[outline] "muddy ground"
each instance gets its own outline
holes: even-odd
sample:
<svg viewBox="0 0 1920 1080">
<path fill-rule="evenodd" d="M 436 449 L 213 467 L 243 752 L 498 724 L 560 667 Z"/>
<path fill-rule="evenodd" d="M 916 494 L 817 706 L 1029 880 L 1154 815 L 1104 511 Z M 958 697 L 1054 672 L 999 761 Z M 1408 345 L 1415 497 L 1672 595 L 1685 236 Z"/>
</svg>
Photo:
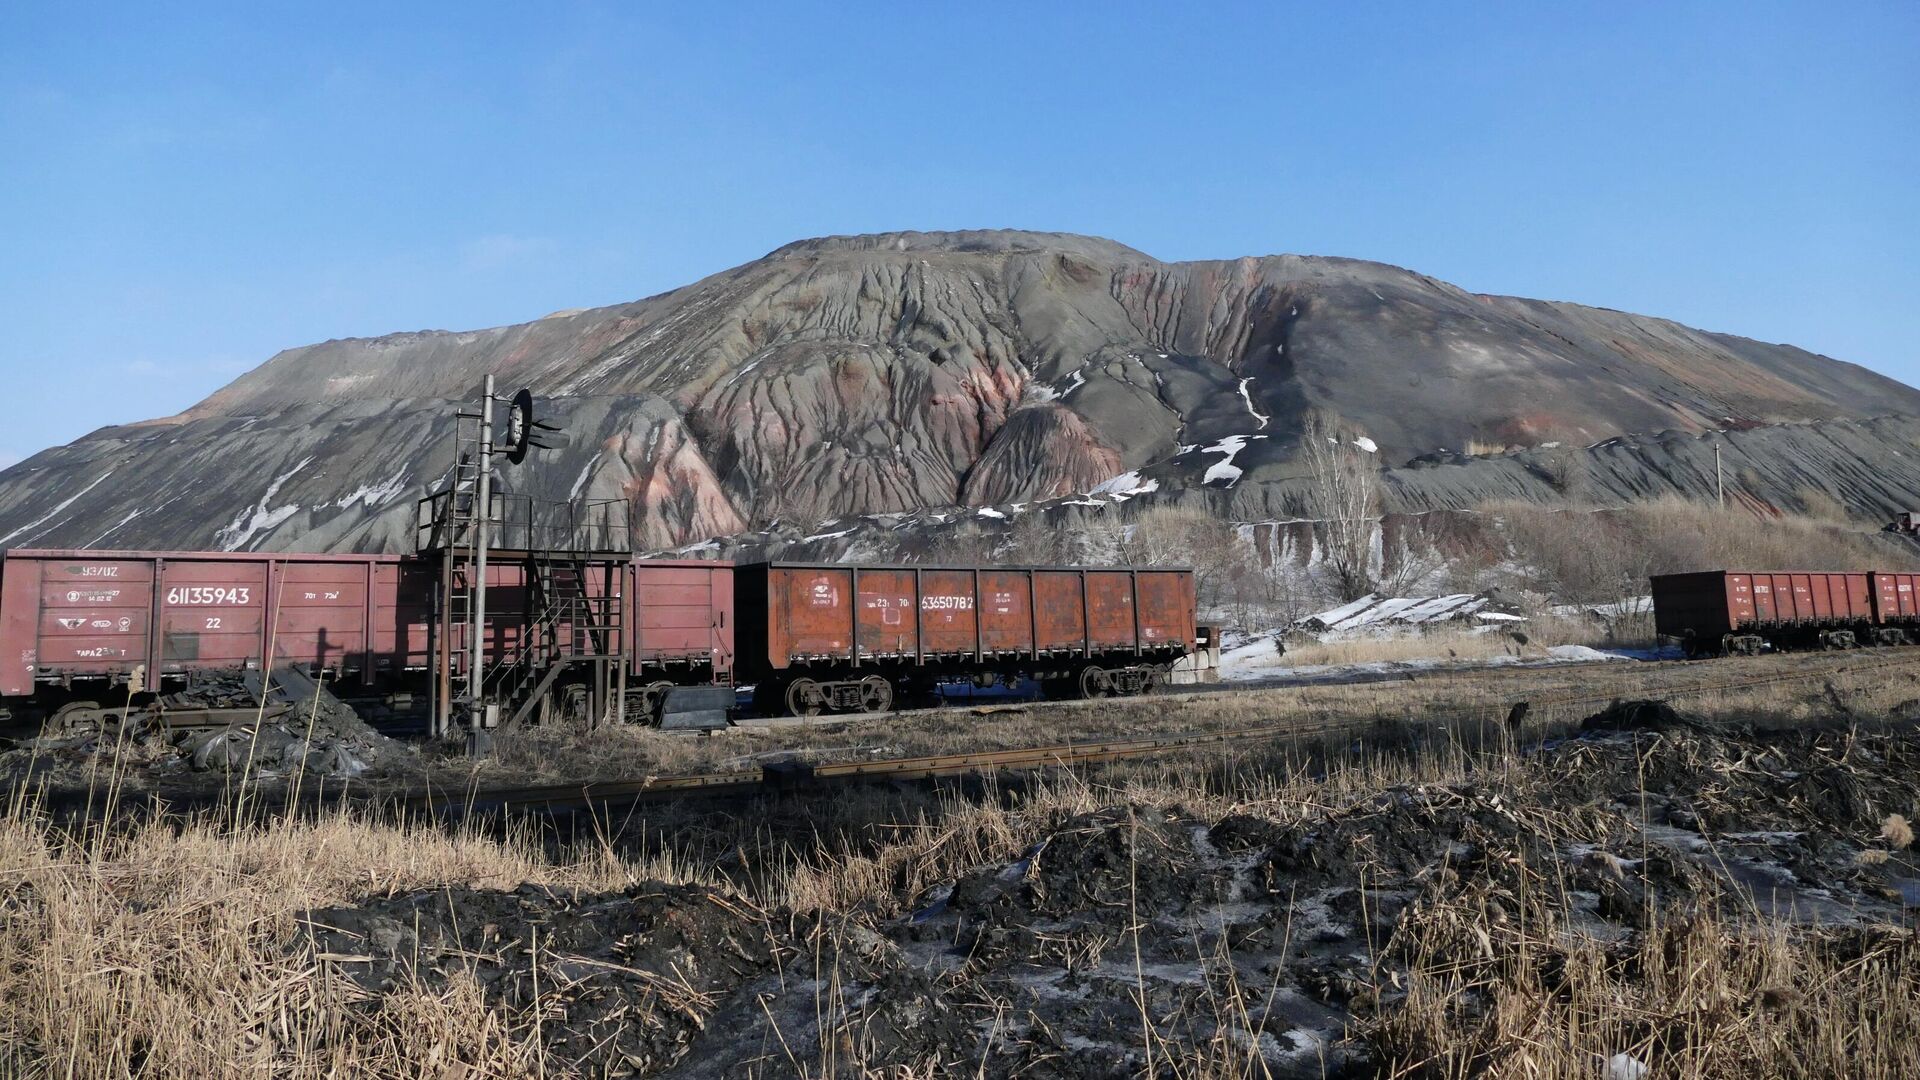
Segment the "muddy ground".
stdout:
<svg viewBox="0 0 1920 1080">
<path fill-rule="evenodd" d="M 755 899 L 751 873 L 726 888 L 641 882 L 622 892 L 596 895 L 445 888 L 308 913 L 304 954 L 357 992 L 370 1023 L 401 1023 L 406 995 L 471 980 L 491 1006 L 535 1029 L 557 1059 L 584 1075 L 719 1077 L 850 1075 L 887 1065 L 902 1075 L 1074 1078 L 1141 1074 L 1153 1062 L 1221 1076 L 1370 1076 L 1427 1052 L 1394 1018 L 1421 973 L 1494 963 L 1520 924 L 1550 916 L 1550 933 L 1597 948 L 1625 992 L 1652 977 L 1632 959 L 1655 936 L 1690 925 L 1773 925 L 1812 947 L 1889 963 L 1920 992 L 1920 955 L 1911 930 L 1920 884 L 1909 819 L 1920 816 L 1920 700 L 1869 714 L 1838 692 L 1785 725 L 1706 721 L 1661 703 L 1626 703 L 1594 714 L 1577 733 L 1467 764 L 1448 782 L 1370 784 L 1249 798 L 1223 811 L 1124 800 L 1051 822 L 1038 837 L 937 882 L 913 885 L 909 862 L 847 911 L 801 914 Z M 733 808 L 801 839 L 818 797 L 798 796 Z M 1493 1005 L 1466 993 L 1448 1007 L 1468 1027 Z M 1768 989 L 1788 1002 L 1833 986 Z M 1435 930 L 1461 911 L 1472 912 L 1453 934 Z M 934 822 L 924 858 L 944 843 Z M 630 820 L 619 844 L 650 827 Z M 1555 985 L 1551 961 L 1531 976 Z"/>
<path fill-rule="evenodd" d="M 951 707 L 877 716 L 839 715 L 770 724 L 753 722 L 710 736 L 617 726 L 592 731 L 566 725 L 501 732 L 489 757 L 470 760 L 460 745 L 386 736 L 383 728 L 414 730 L 408 718 L 358 714 L 323 688 L 315 710 L 309 682 L 283 712 L 223 733 L 138 728 L 125 732 L 78 733 L 19 724 L 0 732 L 0 784 L 11 790 L 29 786 L 54 802 L 83 800 L 109 776 L 123 802 L 160 800 L 174 807 L 202 805 L 254 787 L 278 794 L 297 784 L 305 795 L 348 792 L 371 799 L 465 792 L 495 786 L 630 779 L 700 772 L 758 773 L 764 765 L 786 761 L 818 763 L 1053 745 L 1275 726 L 1503 723 L 1515 703 L 1529 701 L 1534 731 L 1576 720 L 1606 696 L 1655 698 L 1678 687 L 1753 678 L 1833 679 L 1848 687 L 1867 681 L 1910 686 L 1920 696 L 1920 650 L 1864 650 L 1845 654 L 1791 654 L 1725 663 L 1623 662 L 1527 669 L 1440 670 L 1358 683 L 1258 689 L 1223 686 L 1133 698 Z"/>
</svg>

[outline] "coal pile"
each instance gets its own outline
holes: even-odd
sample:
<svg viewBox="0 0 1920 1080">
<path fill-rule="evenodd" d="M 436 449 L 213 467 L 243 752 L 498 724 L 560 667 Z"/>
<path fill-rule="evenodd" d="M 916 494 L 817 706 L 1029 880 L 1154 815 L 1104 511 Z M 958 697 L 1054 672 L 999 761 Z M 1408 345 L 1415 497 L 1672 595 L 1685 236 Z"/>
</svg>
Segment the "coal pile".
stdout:
<svg viewBox="0 0 1920 1080">
<path fill-rule="evenodd" d="M 36 736 L 22 739 L 0 756 L 0 769 L 17 780 L 31 776 L 58 788 L 89 781 L 98 775 L 101 760 L 107 760 L 137 783 L 143 779 L 192 788 L 201 774 L 241 775 L 267 781 L 301 776 L 345 780 L 381 775 L 405 764 L 412 754 L 407 747 L 375 730 L 323 684 L 289 668 L 275 671 L 270 689 L 254 673 L 204 677 L 189 690 L 166 694 L 120 718 L 117 712 L 101 717 L 94 711 L 62 711 Z M 220 710 L 223 722 L 204 723 L 205 710 Z"/>
</svg>

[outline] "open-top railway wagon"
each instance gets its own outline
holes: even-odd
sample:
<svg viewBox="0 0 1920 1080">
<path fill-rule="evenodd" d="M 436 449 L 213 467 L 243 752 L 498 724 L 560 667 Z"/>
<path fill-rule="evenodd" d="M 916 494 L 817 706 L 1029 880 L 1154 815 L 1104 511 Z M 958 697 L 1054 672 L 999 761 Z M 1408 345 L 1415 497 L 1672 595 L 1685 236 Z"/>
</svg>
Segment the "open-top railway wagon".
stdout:
<svg viewBox="0 0 1920 1080">
<path fill-rule="evenodd" d="M 739 566 L 735 572 L 740 676 L 754 683 L 759 710 L 805 715 L 827 709 L 885 711 L 898 699 L 927 702 L 940 682 L 968 679 L 981 686 L 1037 679 L 1049 697 L 1142 693 L 1164 679 L 1172 662 L 1193 649 L 1196 624 L 1195 580 L 1190 570 L 1117 568 L 865 566 L 836 564 L 766 563 Z"/>
<path fill-rule="evenodd" d="M 468 627 L 458 619 L 436 619 L 437 597 L 448 592 L 443 561 L 412 556 L 251 553 L 15 550 L 0 552 L 0 704 L 10 711 L 51 712 L 72 706 L 84 712 L 123 707 L 137 695 L 170 703 L 180 716 L 196 710 L 195 685 L 287 665 L 321 676 L 343 697 L 376 696 L 423 703 L 450 693 L 451 678 L 469 655 Z M 558 567 L 503 558 L 489 565 L 484 664 L 505 678 L 537 654 L 549 669 L 570 658 L 611 653 L 613 675 L 629 687 L 628 712 L 649 716 L 669 686 L 732 683 L 731 566 L 714 562 L 610 559 Z M 565 696 L 575 680 L 556 680 L 546 690 Z M 435 684 L 436 659 L 447 677 Z"/>
<path fill-rule="evenodd" d="M 1905 572 L 1755 572 L 1724 570 L 1653 576 L 1652 589 L 1657 634 L 1678 640 L 1689 656 L 1752 655 L 1765 650 L 1825 649 L 1920 644 L 1920 574 Z"/>
<path fill-rule="evenodd" d="M 654 560 L 602 554 L 555 557 L 504 551 L 489 563 L 481 663 L 500 720 L 591 708 L 590 715 L 658 721 L 674 689 L 756 683 L 758 711 L 885 710 L 898 695 L 925 696 L 939 681 L 1040 679 L 1053 696 L 1127 694 L 1148 688 L 1194 643 L 1194 584 L 1191 571 L 1059 568 L 913 568 Z M 379 697 L 396 706 L 449 711 L 471 657 L 471 586 L 462 563 L 430 556 L 15 550 L 0 552 L 0 706 L 22 714 L 73 711 L 91 718 L 138 707 L 184 718 L 213 711 L 196 686 L 232 686 L 232 675 L 290 666 L 323 678 L 344 697 Z"/>
</svg>

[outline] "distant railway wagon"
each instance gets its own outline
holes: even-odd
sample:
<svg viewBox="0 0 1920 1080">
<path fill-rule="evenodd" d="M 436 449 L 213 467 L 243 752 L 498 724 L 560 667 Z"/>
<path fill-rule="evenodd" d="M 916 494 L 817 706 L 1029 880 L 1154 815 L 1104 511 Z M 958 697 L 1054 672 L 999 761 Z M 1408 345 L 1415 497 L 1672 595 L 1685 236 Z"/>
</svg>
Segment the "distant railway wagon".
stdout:
<svg viewBox="0 0 1920 1080">
<path fill-rule="evenodd" d="M 1748 572 L 1725 570 L 1656 576 L 1651 579 L 1657 633 L 1679 640 L 1690 656 L 1753 654 L 1766 649 L 1827 649 L 1874 645 L 1899 645 L 1920 642 L 1920 606 L 1915 591 L 1920 575 L 1897 572 Z"/>
<path fill-rule="evenodd" d="M 775 707 L 796 715 L 828 709 L 886 710 L 898 696 L 924 700 L 939 682 L 965 678 L 984 686 L 1025 677 L 1038 680 L 1050 697 L 1141 693 L 1164 679 L 1171 662 L 1191 651 L 1196 627 L 1195 581 L 1191 570 L 1130 568 L 857 566 L 840 564 L 760 563 L 735 568 L 739 677 L 756 685 L 755 698 L 763 712 Z"/>
</svg>

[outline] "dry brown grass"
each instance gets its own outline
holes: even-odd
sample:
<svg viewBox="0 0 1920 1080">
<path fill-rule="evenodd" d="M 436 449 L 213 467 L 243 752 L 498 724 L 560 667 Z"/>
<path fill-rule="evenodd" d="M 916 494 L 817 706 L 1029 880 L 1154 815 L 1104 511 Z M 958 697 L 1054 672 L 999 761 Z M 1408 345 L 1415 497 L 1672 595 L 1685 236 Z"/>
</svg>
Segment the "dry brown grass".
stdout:
<svg viewBox="0 0 1920 1080">
<path fill-rule="evenodd" d="M 1506 632 L 1496 629 L 1481 632 L 1458 628 L 1440 628 L 1431 630 L 1359 635 L 1306 641 L 1288 645 L 1285 660 L 1291 666 L 1339 666 L 1375 663 L 1402 663 L 1412 661 L 1470 661 L 1500 658 L 1523 659 L 1544 659 L 1547 655 L 1544 644 L 1521 643 Z"/>
<path fill-rule="evenodd" d="M 1392 1075 L 1431 1077 L 1498 1075 L 1563 1078 L 1659 1075 L 1711 1078 L 1894 1077 L 1920 1075 L 1920 950 L 1911 934 L 1797 930 L 1766 920 L 1739 921 L 1702 914 L 1649 912 L 1655 926 L 1623 949 L 1567 923 L 1568 898 L 1549 887 L 1524 899 L 1521 918 L 1489 919 L 1486 889 L 1473 886 L 1401 926 L 1402 944 L 1412 955 L 1404 1002 L 1380 1012 L 1367 1028 L 1377 1044 L 1388 1050 Z"/>
<path fill-rule="evenodd" d="M 299 911 L 418 889 L 460 885 L 507 889 L 528 881 L 558 890 L 610 890 L 643 879 L 722 881 L 721 855 L 743 856 L 751 871 L 726 873 L 723 881 L 765 903 L 883 918 L 972 867 L 1005 862 L 1067 818 L 1111 806 L 1175 808 L 1209 819 L 1240 811 L 1288 822 L 1398 783 L 1452 783 L 1489 775 L 1486 759 L 1453 744 L 1420 756 L 1359 750 L 1333 762 L 1237 751 L 1190 752 L 1093 772 L 1061 772 L 1021 787 L 1018 797 L 927 795 L 914 802 L 879 791 L 823 801 L 810 846 L 773 837 L 755 820 L 720 815 L 640 856 L 597 842 L 557 852 L 525 834 L 500 837 L 330 813 L 316 821 L 275 820 L 237 826 L 206 820 L 69 834 L 18 802 L 0 820 L 0 1074 L 24 1076 L 515 1076 L 566 1072 L 542 1050 L 535 1014 L 487 1002 L 472 982 L 401 988 L 370 1007 L 299 954 Z M 1920 1067 L 1920 956 L 1881 944 L 1850 953 L 1831 940 L 1761 923 L 1677 922 L 1624 958 L 1555 920 L 1552 894 L 1535 896 L 1521 925 L 1488 924 L 1472 889 L 1408 925 L 1412 975 L 1405 1004 L 1378 1017 L 1371 1037 L 1402 1052 L 1408 1075 L 1596 1076 L 1596 1053 L 1645 1053 L 1658 1037 L 1663 1060 L 1702 1076 L 1910 1076 Z M 1317 711 L 1412 717 L 1441 700 L 1504 708 L 1516 686 L 1468 680 L 1092 704 L 1088 718 L 1140 724 L 1157 709 L 1187 727 L 1204 714 L 1228 724 Z M 1250 988 L 1239 985 L 1231 954 L 1196 954 L 1219 1037 L 1198 1047 L 1142 1036 L 1158 1076 L 1258 1076 Z M 1728 693 L 1690 702 L 1704 712 L 1790 720 L 1845 702 L 1865 712 L 1912 694 L 1912 680 L 1837 673 L 1831 697 L 1804 687 Z M 1472 966 L 1421 964 L 1461 937 L 1487 935 L 1488 953 Z M 898 1076 L 856 1056 L 833 1065 L 841 1076 Z M 1015 714 L 994 738 L 1033 737 L 1034 715 Z M 1574 689 L 1580 679 L 1544 672 L 1531 690 Z M 1120 939 L 1094 950 L 1121 957 L 1130 946 Z M 822 1075 L 818 1063 L 796 1062 L 794 1075 Z M 1462 1013 L 1466 1000 L 1493 1003 L 1486 1012 Z M 1647 975 L 1625 981 L 1626 964 Z"/>
<path fill-rule="evenodd" d="M 317 822 L 279 821 L 263 827 L 230 828 L 208 821 L 143 825 L 116 832 L 73 835 L 52 827 L 19 805 L 0 821 L 1 962 L 7 1006 L 0 1018 L 0 1072 L 16 1076 L 465 1075 L 449 1048 L 456 1043 L 507 1047 L 512 1040 L 503 1019 L 462 999 L 402 998 L 417 1023 L 390 1016 L 367 1027 L 352 1022 L 351 998 L 295 957 L 298 911 L 369 896 L 456 883 L 507 890 L 529 881 L 564 889 L 601 889 L 623 885 L 635 874 L 675 876 L 682 872 L 669 862 L 631 866 L 600 852 L 556 865 L 525 838 L 496 839 L 365 820 L 341 811 Z"/>
</svg>

